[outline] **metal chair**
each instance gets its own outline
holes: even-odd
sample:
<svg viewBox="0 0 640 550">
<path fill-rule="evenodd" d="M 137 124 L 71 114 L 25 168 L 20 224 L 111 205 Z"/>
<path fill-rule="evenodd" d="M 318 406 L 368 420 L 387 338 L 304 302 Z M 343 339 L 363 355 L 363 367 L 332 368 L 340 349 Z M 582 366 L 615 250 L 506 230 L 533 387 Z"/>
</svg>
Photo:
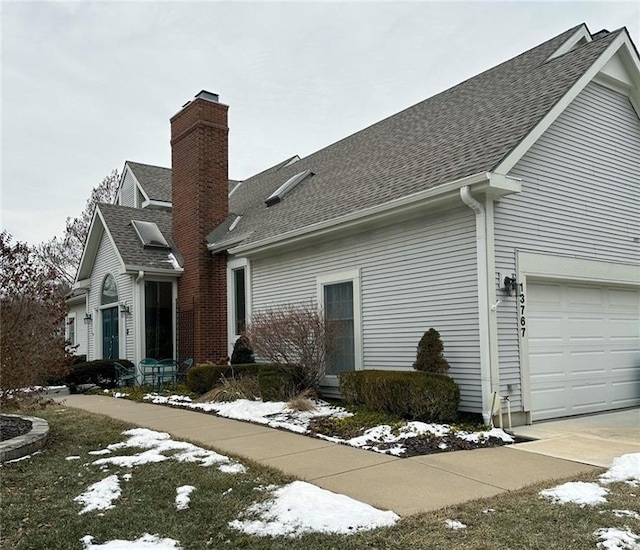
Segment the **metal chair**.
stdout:
<svg viewBox="0 0 640 550">
<path fill-rule="evenodd" d="M 185 383 L 186 381 L 188 370 L 193 366 L 194 362 L 193 358 L 188 358 L 183 361 L 178 367 L 176 374 L 176 383 Z"/>
<path fill-rule="evenodd" d="M 159 394 L 161 391 L 164 383 L 168 383 L 175 384 L 177 370 L 178 368 L 178 363 L 173 359 L 164 359 L 157 362 L 154 367 L 157 373 L 157 390 Z"/>
<path fill-rule="evenodd" d="M 128 386 L 131 381 L 134 387 L 137 381 L 136 375 L 134 369 L 126 367 L 118 362 L 114 362 L 114 366 L 116 371 L 117 383 L 119 387 Z"/>
<path fill-rule="evenodd" d="M 150 358 L 143 358 L 139 363 L 139 369 L 141 380 L 139 385 L 145 385 L 149 383 L 153 385 L 156 381 L 156 371 L 155 367 L 158 362 L 156 359 Z"/>
</svg>

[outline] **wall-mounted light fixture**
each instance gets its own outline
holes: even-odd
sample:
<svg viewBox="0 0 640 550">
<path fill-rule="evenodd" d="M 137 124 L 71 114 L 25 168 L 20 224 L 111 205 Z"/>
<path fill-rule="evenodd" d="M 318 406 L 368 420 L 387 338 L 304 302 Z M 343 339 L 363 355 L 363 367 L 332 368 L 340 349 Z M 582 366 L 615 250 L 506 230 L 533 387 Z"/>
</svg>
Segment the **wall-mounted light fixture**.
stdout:
<svg viewBox="0 0 640 550">
<path fill-rule="evenodd" d="M 84 324 L 88 324 L 92 322 L 92 317 L 91 313 L 86 313 L 84 317 Z"/>
<path fill-rule="evenodd" d="M 516 278 L 514 273 L 511 277 L 507 276 L 504 279 L 503 283 L 503 287 L 506 293 L 510 296 L 515 296 L 517 289 L 517 283 Z"/>
<path fill-rule="evenodd" d="M 119 305 L 119 308 L 120 312 L 127 314 L 129 314 L 131 313 L 129 305 L 123 302 L 122 301 Z"/>
</svg>

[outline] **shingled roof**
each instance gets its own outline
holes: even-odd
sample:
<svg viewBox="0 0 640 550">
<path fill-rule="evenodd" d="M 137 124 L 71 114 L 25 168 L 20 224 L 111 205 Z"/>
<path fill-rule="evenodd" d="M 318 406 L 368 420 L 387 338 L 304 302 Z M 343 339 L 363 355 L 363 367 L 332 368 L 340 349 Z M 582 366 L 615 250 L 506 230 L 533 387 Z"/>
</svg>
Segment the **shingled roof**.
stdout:
<svg viewBox="0 0 640 550">
<path fill-rule="evenodd" d="M 129 166 L 150 200 L 168 202 L 172 202 L 171 181 L 171 176 L 172 172 L 170 168 L 167 168 L 127 161 L 128 166 Z"/>
<path fill-rule="evenodd" d="M 325 148 L 288 166 L 279 165 L 244 181 L 230 197 L 230 212 L 243 217 L 234 229 L 224 235 L 216 235 L 216 248 L 238 243 L 239 236 L 244 237 L 243 244 L 253 243 L 333 219 L 479 173 L 493 170 L 533 129 L 606 49 L 621 31 L 617 31 L 577 47 L 562 55 L 548 59 L 580 29 L 581 24 L 518 56 Z M 263 201 L 291 176 L 309 169 L 315 174 L 291 191 L 280 203 L 267 207 Z"/>
<path fill-rule="evenodd" d="M 171 213 L 163 210 L 138 209 L 111 204 L 100 203 L 98 207 L 106 226 L 125 265 L 129 267 L 148 269 L 175 270 L 174 262 L 169 258 L 170 251 L 179 261 L 179 256 L 172 239 L 172 232 Z M 130 221 L 135 220 L 155 223 L 158 227 L 170 246 L 171 250 L 155 248 L 145 248 L 142 244 Z"/>
</svg>

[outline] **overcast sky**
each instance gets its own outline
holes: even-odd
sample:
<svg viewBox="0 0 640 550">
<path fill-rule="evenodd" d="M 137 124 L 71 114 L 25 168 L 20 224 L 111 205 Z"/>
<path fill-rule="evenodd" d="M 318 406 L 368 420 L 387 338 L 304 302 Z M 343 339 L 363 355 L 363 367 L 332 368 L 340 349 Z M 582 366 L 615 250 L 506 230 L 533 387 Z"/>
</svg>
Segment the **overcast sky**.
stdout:
<svg viewBox="0 0 640 550">
<path fill-rule="evenodd" d="M 66 218 L 80 215 L 91 189 L 115 168 L 121 172 L 125 159 L 170 167 L 169 118 L 202 88 L 219 94 L 221 102 L 229 105 L 229 177 L 241 180 L 297 153 L 302 157 L 516 55 L 584 21 L 592 32 L 627 26 L 636 45 L 640 46 L 640 6 L 639 2 L 505 3 L 221 3 L 205 2 L 36 3 L 2 2 L 2 226 L 19 240 L 34 244 L 62 234 Z"/>
</svg>

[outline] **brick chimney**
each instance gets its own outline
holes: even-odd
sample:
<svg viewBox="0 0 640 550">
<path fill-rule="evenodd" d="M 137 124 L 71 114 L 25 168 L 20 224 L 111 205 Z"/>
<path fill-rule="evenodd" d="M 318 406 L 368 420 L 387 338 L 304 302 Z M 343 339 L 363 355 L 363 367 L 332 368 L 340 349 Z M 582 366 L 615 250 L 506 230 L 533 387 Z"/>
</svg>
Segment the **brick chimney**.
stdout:
<svg viewBox="0 0 640 550">
<path fill-rule="evenodd" d="M 218 102 L 218 95 L 202 90 L 171 119 L 172 175 L 172 223 L 173 239 L 184 260 L 184 272 L 178 281 L 178 304 L 179 318 L 177 339 L 182 361 L 186 357 L 185 342 L 192 344 L 194 361 L 198 363 L 216 360 L 227 355 L 226 255 L 213 255 L 207 249 L 205 236 L 228 217 L 228 143 L 227 106 Z M 192 323 L 188 312 L 193 309 Z"/>
</svg>

